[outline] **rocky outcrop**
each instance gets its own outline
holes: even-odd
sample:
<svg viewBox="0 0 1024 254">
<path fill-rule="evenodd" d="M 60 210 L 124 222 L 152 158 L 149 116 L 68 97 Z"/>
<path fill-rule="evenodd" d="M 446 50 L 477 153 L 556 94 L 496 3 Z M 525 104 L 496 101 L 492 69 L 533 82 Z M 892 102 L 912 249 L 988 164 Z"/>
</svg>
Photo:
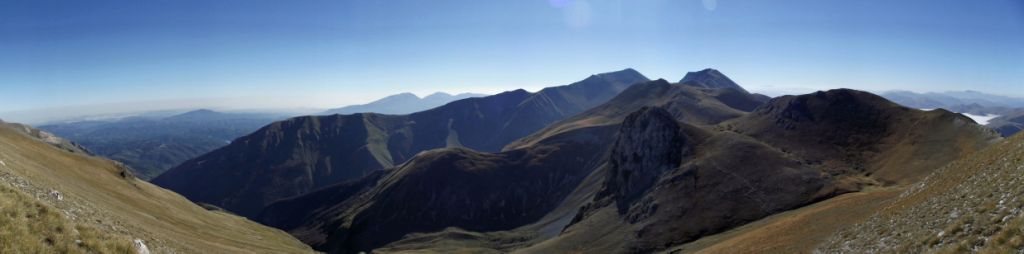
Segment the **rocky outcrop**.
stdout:
<svg viewBox="0 0 1024 254">
<path fill-rule="evenodd" d="M 664 108 L 652 107 L 646 107 L 629 115 L 621 125 L 609 159 L 610 169 L 605 188 L 598 196 L 613 195 L 621 212 L 625 211 L 633 201 L 646 192 L 658 179 L 665 172 L 678 167 L 684 154 L 692 152 L 686 138 L 681 135 L 679 123 Z"/>
</svg>

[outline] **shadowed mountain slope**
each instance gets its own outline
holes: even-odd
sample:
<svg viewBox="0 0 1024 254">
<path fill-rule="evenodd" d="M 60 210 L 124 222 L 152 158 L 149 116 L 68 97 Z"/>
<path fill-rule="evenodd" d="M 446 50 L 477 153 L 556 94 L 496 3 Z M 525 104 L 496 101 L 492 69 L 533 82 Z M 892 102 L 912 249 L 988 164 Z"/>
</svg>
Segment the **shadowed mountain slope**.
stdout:
<svg viewBox="0 0 1024 254">
<path fill-rule="evenodd" d="M 578 82 L 565 86 L 547 88 L 535 93 L 518 90 L 480 98 L 463 99 L 429 110 L 407 115 L 362 114 L 300 117 L 274 123 L 235 141 L 230 145 L 186 162 L 155 179 L 154 183 L 176 191 L 195 201 L 213 204 L 245 216 L 254 216 L 266 205 L 274 201 L 303 194 L 318 188 L 358 178 L 377 170 L 401 164 L 421 151 L 447 147 L 461 147 L 482 151 L 496 151 L 512 141 L 571 115 L 603 103 L 634 83 L 648 80 L 632 68 L 621 71 L 594 75 Z"/>
<path fill-rule="evenodd" d="M 265 253 L 311 253 L 311 249 L 285 233 L 224 212 L 209 211 L 172 192 L 135 178 L 125 167 L 116 162 L 56 148 L 9 126 L 0 126 L 0 184 L 29 196 L 41 206 L 36 213 L 41 215 L 35 223 L 46 223 L 58 233 L 69 235 L 80 234 L 96 234 L 92 236 L 80 235 L 83 243 L 76 246 L 106 243 L 109 249 L 91 248 L 98 252 L 119 252 L 132 246 L 132 239 L 140 239 L 153 253 L 188 253 L 207 252 L 230 253 L 248 252 Z M 47 236 L 54 245 L 71 245 L 75 239 L 62 238 L 54 234 Z M 72 225 L 76 228 L 62 228 L 57 224 Z M 53 214 L 62 218 L 66 223 L 58 222 Z M 5 234 L 18 232 L 4 230 Z"/>
<path fill-rule="evenodd" d="M 987 126 L 995 130 L 1005 137 L 1011 136 L 1024 130 L 1024 109 L 1023 111 L 1003 116 L 1001 116 L 991 120 Z"/>
<path fill-rule="evenodd" d="M 387 172 L 384 177 L 370 176 L 358 181 L 329 187 L 298 197 L 277 202 L 265 209 L 258 220 L 269 225 L 285 229 L 320 249 L 335 252 L 351 252 L 374 249 L 414 232 L 432 232 L 454 227 L 477 231 L 507 230 L 535 222 L 557 206 L 596 167 L 605 146 L 602 139 L 590 138 L 610 135 L 613 129 L 606 127 L 593 127 L 570 132 L 530 148 L 491 154 L 459 148 L 437 149 L 421 153 L 408 162 Z M 291 218 L 310 218 L 301 222 Z M 293 209 L 293 207 L 312 207 L 309 209 Z M 376 186 L 364 190 L 368 184 Z"/>
<path fill-rule="evenodd" d="M 329 187 L 310 194 L 276 203 L 268 207 L 258 219 L 267 224 L 285 229 L 319 249 L 342 253 L 375 249 L 411 233 L 440 231 L 450 227 L 485 232 L 517 229 L 509 235 L 525 239 L 536 239 L 541 235 L 554 235 L 572 219 L 576 208 L 565 204 L 566 200 L 579 200 L 590 193 L 579 188 L 588 179 L 594 178 L 594 171 L 603 165 L 610 141 L 614 139 L 621 118 L 612 118 L 598 124 L 576 127 L 548 135 L 529 146 L 493 154 L 479 153 L 458 149 L 437 150 L 426 152 L 393 170 L 374 188 L 349 197 L 354 185 L 364 186 L 365 182 Z M 730 108 L 715 97 L 722 89 L 706 89 L 670 84 L 661 80 L 634 86 L 600 107 L 610 111 L 633 107 L 643 109 L 645 104 L 671 100 L 664 98 L 687 98 L 685 103 L 671 103 L 676 115 L 697 115 L 684 105 L 712 105 L 725 111 L 727 116 L 715 116 L 711 113 L 699 114 L 706 119 L 725 119 L 742 115 L 743 111 Z M 700 135 L 706 131 L 690 125 L 684 132 Z M 326 196 L 349 196 L 343 201 L 321 201 Z M 421 215 L 433 219 L 422 221 L 402 221 L 405 217 L 417 218 Z M 298 226 L 290 218 L 313 218 Z M 311 203 L 320 203 L 313 208 L 300 211 L 289 207 L 306 207 Z M 613 115 L 607 112 L 595 112 L 596 115 Z M 636 99 L 652 101 L 634 104 Z M 463 178 L 459 172 L 473 173 Z M 460 233 L 452 233 L 445 236 L 456 236 Z M 421 204 L 412 200 L 425 200 Z M 378 181 L 371 177 L 366 181 Z M 663 91 L 677 89 L 670 93 Z"/>
<path fill-rule="evenodd" d="M 697 125 L 713 125 L 726 120 L 741 116 L 767 100 L 762 97 L 731 88 L 716 89 L 699 88 L 680 84 L 672 84 L 662 79 L 635 85 L 627 89 L 607 103 L 553 124 L 537 132 L 509 144 L 505 150 L 526 147 L 546 138 L 564 132 L 579 128 L 620 123 L 630 113 L 647 106 L 663 107 L 672 113 L 674 117 L 684 119 L 689 123 Z"/>
<path fill-rule="evenodd" d="M 723 124 L 727 128 L 758 139 L 783 151 L 835 170 L 863 173 L 877 180 L 887 183 L 913 183 L 930 172 L 954 159 L 977 150 L 997 140 L 998 136 L 964 116 L 944 110 L 922 111 L 903 107 L 876 95 L 860 91 L 845 89 L 839 89 L 798 96 L 785 96 L 774 99 L 749 115 Z M 851 173 L 835 171 L 831 174 Z"/>
<path fill-rule="evenodd" d="M 543 253 L 588 252 L 631 253 L 661 251 L 794 209 L 873 186 L 899 186 L 916 181 L 947 162 L 980 149 L 999 139 L 998 135 L 960 115 L 943 110 L 923 111 L 902 107 L 869 93 L 845 89 L 776 98 L 752 108 L 759 97 L 734 88 L 703 88 L 657 80 L 631 86 L 608 102 L 556 123 L 511 144 L 499 153 L 484 153 L 457 148 L 426 151 L 381 175 L 374 175 L 275 203 L 264 209 L 258 220 L 289 232 L 319 250 L 335 253 L 356 253 L 362 251 L 461 251 Z"/>
</svg>

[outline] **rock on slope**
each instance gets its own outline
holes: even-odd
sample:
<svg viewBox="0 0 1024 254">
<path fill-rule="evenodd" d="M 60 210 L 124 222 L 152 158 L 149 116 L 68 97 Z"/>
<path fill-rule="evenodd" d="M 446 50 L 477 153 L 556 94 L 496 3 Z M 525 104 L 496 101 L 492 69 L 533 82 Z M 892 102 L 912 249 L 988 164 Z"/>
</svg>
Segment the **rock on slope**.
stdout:
<svg viewBox="0 0 1024 254">
<path fill-rule="evenodd" d="M 841 231 L 819 248 L 820 252 L 881 252 L 914 253 L 948 252 L 1017 253 L 1024 251 L 1024 202 L 1021 198 L 1024 192 L 1024 135 L 1019 134 L 986 149 L 958 160 L 936 171 L 904 192 L 894 201 L 878 211 L 865 222 Z"/>
<path fill-rule="evenodd" d="M 168 190 L 162 189 L 132 176 L 125 167 L 115 162 L 55 148 L 13 128 L 2 126 L 0 132 L 0 183 L 34 197 L 77 225 L 94 228 L 101 233 L 124 239 L 139 239 L 154 252 L 161 253 L 235 252 L 290 253 L 310 252 L 309 247 L 283 232 L 257 224 L 240 217 L 221 212 L 209 211 Z"/>
<path fill-rule="evenodd" d="M 510 142 L 556 121 L 605 102 L 631 84 L 648 80 L 633 69 L 595 75 L 566 86 L 547 88 L 535 93 L 518 90 L 485 97 L 459 100 L 434 109 L 407 115 L 362 114 L 300 117 L 274 123 L 238 140 L 227 146 L 186 162 L 155 179 L 154 183 L 173 190 L 195 201 L 213 204 L 247 217 L 255 216 L 266 205 L 274 201 L 303 194 L 318 188 L 358 178 L 373 171 L 398 165 L 424 150 L 448 147 L 462 147 L 483 151 L 496 151 Z"/>
<path fill-rule="evenodd" d="M 125 236 L 99 230 L 94 227 L 71 221 L 60 211 L 15 188 L 5 182 L 0 184 L 0 229 L 3 234 L 0 238 L 0 253 L 137 253 L 132 247 L 131 239 Z"/>
</svg>

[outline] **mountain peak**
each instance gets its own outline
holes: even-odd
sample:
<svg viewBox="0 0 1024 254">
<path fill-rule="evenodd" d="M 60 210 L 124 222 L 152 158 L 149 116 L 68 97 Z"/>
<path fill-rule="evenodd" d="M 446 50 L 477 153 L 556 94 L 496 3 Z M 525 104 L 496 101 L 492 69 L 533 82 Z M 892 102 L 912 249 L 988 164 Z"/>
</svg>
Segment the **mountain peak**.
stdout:
<svg viewBox="0 0 1024 254">
<path fill-rule="evenodd" d="M 823 120 L 848 121 L 864 121 L 868 118 L 874 117 L 887 108 L 896 108 L 900 106 L 879 96 L 866 92 L 843 88 L 824 91 L 819 91 L 810 94 L 795 96 L 785 96 L 773 99 L 754 112 L 758 114 L 774 114 L 778 117 L 800 122 L 805 121 L 817 122 Z"/>
<path fill-rule="evenodd" d="M 591 78 L 601 78 L 609 80 L 637 80 L 648 81 L 649 79 L 645 76 L 639 72 L 631 68 L 627 68 L 622 70 L 616 71 L 597 74 L 591 76 Z"/>
<path fill-rule="evenodd" d="M 420 97 L 410 92 L 405 92 L 397 94 L 396 94 L 385 97 L 379 100 L 396 99 L 416 99 L 416 100 L 420 99 Z"/>
<path fill-rule="evenodd" d="M 679 83 L 704 88 L 732 88 L 749 93 L 744 89 L 721 72 L 715 69 L 709 68 L 695 72 L 688 72 Z"/>
<path fill-rule="evenodd" d="M 215 111 L 208 109 L 198 109 L 179 114 L 167 118 L 172 119 L 191 119 L 209 117 L 222 115 L 223 113 Z"/>
<path fill-rule="evenodd" d="M 426 100 L 433 99 L 440 99 L 449 98 L 453 97 L 453 95 L 443 92 L 437 92 L 433 93 L 422 98 Z"/>
<path fill-rule="evenodd" d="M 196 110 L 190 111 L 183 114 L 183 115 L 188 114 L 209 114 L 218 113 L 218 112 L 208 109 L 198 109 Z"/>
</svg>

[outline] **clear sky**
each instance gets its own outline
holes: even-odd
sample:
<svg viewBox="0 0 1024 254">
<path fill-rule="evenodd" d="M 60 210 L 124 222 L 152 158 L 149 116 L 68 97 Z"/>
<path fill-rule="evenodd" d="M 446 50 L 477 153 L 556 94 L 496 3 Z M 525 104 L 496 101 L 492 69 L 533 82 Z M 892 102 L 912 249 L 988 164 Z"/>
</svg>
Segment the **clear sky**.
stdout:
<svg viewBox="0 0 1024 254">
<path fill-rule="evenodd" d="M 383 1 L 212 1 L 79 1 L 15 0 L 0 2 L 0 118 L 8 119 L 17 112 L 69 112 L 96 104 L 118 109 L 145 109 L 175 105 L 236 108 L 332 107 L 365 102 L 390 94 L 408 91 L 423 95 L 436 91 L 493 93 L 520 88 L 530 90 L 577 81 L 589 75 L 631 67 L 651 77 L 678 81 L 688 71 L 714 67 L 750 90 L 775 95 L 841 87 L 878 91 L 896 89 L 921 91 L 972 90 L 1024 97 L 1024 0 L 924 0 L 912 1 L 870 0 L 745 1 L 733 0 L 637 0 Z"/>
</svg>

